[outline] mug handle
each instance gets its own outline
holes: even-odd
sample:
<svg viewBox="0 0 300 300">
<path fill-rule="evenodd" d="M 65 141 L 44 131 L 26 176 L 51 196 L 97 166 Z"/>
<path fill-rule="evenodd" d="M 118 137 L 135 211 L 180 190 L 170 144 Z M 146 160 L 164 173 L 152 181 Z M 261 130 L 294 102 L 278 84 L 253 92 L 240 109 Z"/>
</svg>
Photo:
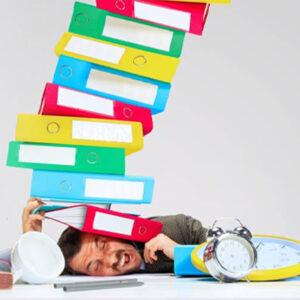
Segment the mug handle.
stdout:
<svg viewBox="0 0 300 300">
<path fill-rule="evenodd" d="M 13 282 L 14 284 L 22 277 L 24 273 L 22 269 L 17 269 L 19 270 L 15 270 L 13 273 Z"/>
<path fill-rule="evenodd" d="M 10 258 L 11 266 L 11 271 L 13 275 L 13 284 L 14 284 L 23 276 L 24 272 L 20 267 L 16 267 L 15 263 L 14 262 L 15 258 L 14 260 L 15 252 L 17 247 L 12 247 L 14 248 L 11 248 Z"/>
<path fill-rule="evenodd" d="M 198 252 L 202 247 L 207 247 L 205 246 L 209 243 L 207 242 L 205 242 L 201 244 L 194 249 L 191 254 L 191 260 L 193 265 L 199 270 L 205 273 L 209 273 L 203 260 L 199 257 Z"/>
</svg>

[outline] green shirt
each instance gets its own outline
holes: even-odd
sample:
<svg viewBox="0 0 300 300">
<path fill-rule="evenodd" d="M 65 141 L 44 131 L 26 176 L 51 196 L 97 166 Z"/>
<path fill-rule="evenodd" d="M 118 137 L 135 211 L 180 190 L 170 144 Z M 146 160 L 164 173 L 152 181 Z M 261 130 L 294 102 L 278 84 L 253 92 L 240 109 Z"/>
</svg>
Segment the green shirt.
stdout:
<svg viewBox="0 0 300 300">
<path fill-rule="evenodd" d="M 206 235 L 207 229 L 202 226 L 201 222 L 191 217 L 181 214 L 176 215 L 153 217 L 149 218 L 163 223 L 163 227 L 162 232 L 170 238 L 179 244 L 185 245 L 189 245 L 193 244 L 197 245 L 202 243 L 206 241 Z M 163 251 L 157 251 L 158 260 L 152 264 L 145 264 L 145 272 L 154 273 L 170 273 L 174 271 L 174 262 L 170 259 L 164 255 Z M 138 247 L 141 251 L 144 248 L 144 244 L 139 242 Z"/>
</svg>

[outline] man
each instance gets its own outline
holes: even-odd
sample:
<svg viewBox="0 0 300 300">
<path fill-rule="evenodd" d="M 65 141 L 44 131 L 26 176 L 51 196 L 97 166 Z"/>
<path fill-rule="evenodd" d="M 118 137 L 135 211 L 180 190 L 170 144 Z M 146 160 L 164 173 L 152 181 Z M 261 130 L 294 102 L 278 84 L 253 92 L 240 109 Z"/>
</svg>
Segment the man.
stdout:
<svg viewBox="0 0 300 300">
<path fill-rule="evenodd" d="M 67 228 L 62 234 L 58 242 L 66 261 L 65 274 L 83 274 L 93 276 L 110 276 L 119 275 L 137 272 L 148 272 L 152 273 L 173 272 L 174 246 L 181 244 L 202 244 L 206 239 L 206 230 L 199 221 L 187 216 L 180 214 L 180 215 L 157 217 L 149 218 L 163 223 L 163 232 L 146 243 L 139 243 L 121 239 L 88 233 L 81 232 L 72 228 Z M 28 200 L 27 205 L 23 211 L 23 232 L 42 230 L 42 221 L 46 218 L 41 214 L 33 214 L 34 210 L 43 204 L 38 199 L 32 198 Z"/>
</svg>

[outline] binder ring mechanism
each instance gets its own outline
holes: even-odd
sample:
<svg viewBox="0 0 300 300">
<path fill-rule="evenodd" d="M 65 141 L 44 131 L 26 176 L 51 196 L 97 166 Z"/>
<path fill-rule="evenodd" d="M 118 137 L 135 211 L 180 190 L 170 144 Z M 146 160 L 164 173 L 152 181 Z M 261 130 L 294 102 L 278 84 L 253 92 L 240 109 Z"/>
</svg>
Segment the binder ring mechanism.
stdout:
<svg viewBox="0 0 300 300">
<path fill-rule="evenodd" d="M 139 67 L 144 66 L 147 62 L 147 60 L 145 56 L 141 55 L 137 56 L 133 59 L 134 66 L 135 65 Z"/>
<path fill-rule="evenodd" d="M 116 8 L 120 10 L 124 10 L 126 8 L 126 4 L 125 4 L 124 0 L 116 0 L 115 3 Z"/>
<path fill-rule="evenodd" d="M 78 26 L 82 27 L 86 26 L 89 22 L 89 17 L 84 13 L 78 13 L 75 17 L 75 22 Z"/>
<path fill-rule="evenodd" d="M 133 115 L 133 113 L 132 109 L 131 109 L 128 107 L 124 107 L 123 110 L 123 114 L 126 118 L 131 119 Z"/>
<path fill-rule="evenodd" d="M 99 158 L 97 154 L 98 153 L 93 152 L 89 152 L 91 153 L 88 153 L 86 159 L 89 164 L 96 164 L 98 162 Z"/>
<path fill-rule="evenodd" d="M 67 79 L 71 77 L 72 77 L 73 73 L 73 69 L 70 66 L 64 65 L 62 66 L 61 66 L 59 70 L 59 74 L 62 78 Z"/>
<path fill-rule="evenodd" d="M 66 193 L 70 192 L 72 190 L 72 186 L 71 182 L 67 181 L 69 180 L 64 180 L 60 183 L 59 187 L 61 191 L 61 192 Z"/>
<path fill-rule="evenodd" d="M 54 122 L 50 122 L 49 124 L 48 122 L 47 129 L 48 133 L 51 134 L 56 134 L 60 131 L 60 127 L 58 123 Z"/>
<path fill-rule="evenodd" d="M 140 226 L 138 231 L 140 235 L 145 235 L 147 232 L 147 228 L 144 226 Z"/>
</svg>

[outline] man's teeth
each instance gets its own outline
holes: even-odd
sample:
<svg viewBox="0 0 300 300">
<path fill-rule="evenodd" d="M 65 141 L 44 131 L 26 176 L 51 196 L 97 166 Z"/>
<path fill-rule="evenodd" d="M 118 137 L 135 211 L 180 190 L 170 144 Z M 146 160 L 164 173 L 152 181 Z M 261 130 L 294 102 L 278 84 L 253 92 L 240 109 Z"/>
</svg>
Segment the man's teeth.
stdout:
<svg viewBox="0 0 300 300">
<path fill-rule="evenodd" d="M 119 261 L 119 266 L 122 267 L 123 267 L 130 262 L 131 258 L 130 255 L 126 254 L 123 254 L 120 260 Z"/>
<path fill-rule="evenodd" d="M 123 267 L 124 266 L 126 261 L 125 256 L 125 254 L 124 254 L 121 259 L 120 262 L 120 266 Z"/>
</svg>

